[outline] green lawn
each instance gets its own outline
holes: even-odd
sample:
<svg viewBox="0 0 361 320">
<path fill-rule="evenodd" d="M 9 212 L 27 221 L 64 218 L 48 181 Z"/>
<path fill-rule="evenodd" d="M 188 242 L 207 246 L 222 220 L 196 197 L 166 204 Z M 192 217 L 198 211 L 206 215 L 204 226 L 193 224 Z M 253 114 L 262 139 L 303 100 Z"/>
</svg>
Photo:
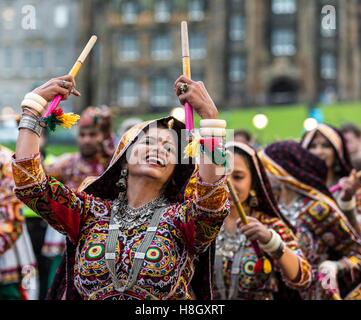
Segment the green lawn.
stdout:
<svg viewBox="0 0 361 320">
<path fill-rule="evenodd" d="M 281 139 L 299 139 L 303 132 L 303 123 L 307 116 L 307 107 L 304 105 L 292 105 L 294 106 L 270 107 L 259 107 L 238 109 L 229 111 L 221 111 L 220 118 L 227 120 L 228 128 L 236 129 L 240 128 L 247 129 L 257 136 L 258 140 L 262 143 L 267 143 Z M 346 122 L 353 122 L 361 126 L 361 102 L 353 102 L 349 103 L 340 103 L 320 107 L 324 114 L 325 122 L 337 126 L 341 125 Z M 252 119 L 258 113 L 262 113 L 266 114 L 269 120 L 268 126 L 262 130 L 258 130 L 253 126 Z M 145 120 L 166 115 L 164 112 L 163 114 L 148 114 L 140 117 Z M 126 118 L 116 119 L 116 123 L 119 123 Z M 196 127 L 198 127 L 199 118 L 196 116 Z"/>
<path fill-rule="evenodd" d="M 47 147 L 47 151 L 48 153 L 56 156 L 61 155 L 65 153 L 72 152 L 76 152 L 77 150 L 77 146 L 73 145 L 65 144 L 51 144 Z M 4 144 L 4 145 L 12 150 L 15 150 L 15 145 L 14 143 L 10 143 L 8 144 Z"/>
<path fill-rule="evenodd" d="M 221 111 L 220 117 L 227 120 L 228 128 L 236 129 L 243 128 L 248 130 L 255 134 L 259 142 L 263 144 L 269 143 L 276 140 L 285 139 L 299 139 L 303 132 L 303 123 L 307 115 L 307 109 L 305 105 L 296 105 L 292 106 L 272 107 L 259 107 L 238 109 L 230 111 Z M 353 122 L 361 127 L 361 102 L 354 102 L 350 103 L 339 103 L 327 106 L 321 106 L 325 118 L 325 122 L 337 126 L 341 125 L 346 122 Z M 76 152 L 77 146 L 64 143 L 56 144 L 51 143 L 48 148 L 48 152 L 55 155 L 59 155 L 68 152 Z M 252 123 L 252 118 L 258 113 L 263 113 L 267 115 L 269 119 L 268 125 L 265 129 L 261 130 L 256 129 Z M 166 116 L 168 114 L 165 113 L 161 114 L 148 114 L 136 116 L 145 120 Z M 115 129 L 118 129 L 120 123 L 128 117 L 115 117 L 114 124 Z M 7 144 L 8 147 L 14 150 L 15 144 Z M 198 127 L 199 117 L 196 117 L 196 127 Z M 59 130 L 58 137 L 62 134 Z M 58 133 L 50 133 L 53 135 Z"/>
</svg>

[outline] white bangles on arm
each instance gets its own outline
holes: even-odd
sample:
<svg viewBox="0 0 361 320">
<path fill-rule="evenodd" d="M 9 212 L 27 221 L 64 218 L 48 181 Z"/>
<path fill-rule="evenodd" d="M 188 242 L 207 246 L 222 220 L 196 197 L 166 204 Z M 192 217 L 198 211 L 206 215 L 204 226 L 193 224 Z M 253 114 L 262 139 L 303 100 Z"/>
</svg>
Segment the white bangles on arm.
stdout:
<svg viewBox="0 0 361 320">
<path fill-rule="evenodd" d="M 277 232 L 272 229 L 270 229 L 271 234 L 272 232 L 272 237 L 268 243 L 264 244 L 259 243 L 260 248 L 265 252 L 276 259 L 278 259 L 283 255 L 284 251 L 285 245 L 281 237 Z"/>
<path fill-rule="evenodd" d="M 38 114 L 38 116 L 42 116 L 43 113 L 47 104 L 47 102 L 44 98 L 37 94 L 33 92 L 30 92 L 25 95 L 24 99 L 21 104 L 22 109 L 27 108 L 32 110 Z"/>
<path fill-rule="evenodd" d="M 339 199 L 338 204 L 339 202 L 340 209 L 344 211 L 350 211 L 354 209 L 355 209 L 356 205 L 356 198 L 354 197 L 352 197 L 351 200 L 347 201 L 343 201 L 342 199 Z"/>
</svg>

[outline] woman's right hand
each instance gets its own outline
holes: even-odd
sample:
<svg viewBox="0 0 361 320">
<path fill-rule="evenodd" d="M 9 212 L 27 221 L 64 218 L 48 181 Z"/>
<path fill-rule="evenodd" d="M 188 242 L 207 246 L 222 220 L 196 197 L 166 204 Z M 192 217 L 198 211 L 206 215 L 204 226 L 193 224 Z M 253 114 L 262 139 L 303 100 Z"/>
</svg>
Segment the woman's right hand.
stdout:
<svg viewBox="0 0 361 320">
<path fill-rule="evenodd" d="M 32 91 L 39 95 L 49 102 L 57 95 L 63 95 L 63 100 L 67 100 L 70 94 L 74 94 L 76 96 L 81 96 L 80 92 L 75 89 L 76 85 L 74 78 L 70 75 L 67 75 L 55 78 L 54 78 L 37 88 Z"/>
</svg>

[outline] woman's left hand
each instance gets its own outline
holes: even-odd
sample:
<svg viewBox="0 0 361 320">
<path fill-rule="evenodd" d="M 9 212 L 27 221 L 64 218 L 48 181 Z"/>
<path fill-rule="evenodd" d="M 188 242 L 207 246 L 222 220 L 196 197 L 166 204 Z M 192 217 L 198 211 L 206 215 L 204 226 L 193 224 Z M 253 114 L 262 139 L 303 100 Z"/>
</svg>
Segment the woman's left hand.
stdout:
<svg viewBox="0 0 361 320">
<path fill-rule="evenodd" d="M 218 119 L 218 110 L 206 89 L 202 81 L 193 81 L 182 74 L 175 82 L 174 86 L 174 90 L 180 101 L 183 106 L 187 101 L 201 117 L 201 118 L 206 119 Z M 186 92 L 182 92 L 181 87 L 184 83 L 186 88 Z"/>
<path fill-rule="evenodd" d="M 357 173 L 355 169 L 353 169 L 349 176 L 340 179 L 339 183 L 342 189 L 340 196 L 343 201 L 348 201 L 352 199 L 356 192 L 361 186 L 361 183 L 357 176 Z"/>
<path fill-rule="evenodd" d="M 248 225 L 244 225 L 240 224 L 240 231 L 251 241 L 258 241 L 262 244 L 266 244 L 267 243 L 271 240 L 272 236 L 272 234 L 268 228 L 264 225 L 257 219 L 253 217 L 247 217 L 248 221 Z"/>
</svg>

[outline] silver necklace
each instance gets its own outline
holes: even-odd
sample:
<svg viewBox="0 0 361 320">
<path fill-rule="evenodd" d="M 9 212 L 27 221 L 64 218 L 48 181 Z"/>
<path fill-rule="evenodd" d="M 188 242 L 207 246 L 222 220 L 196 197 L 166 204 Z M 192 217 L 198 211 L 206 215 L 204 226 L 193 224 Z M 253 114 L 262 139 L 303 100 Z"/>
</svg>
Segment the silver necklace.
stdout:
<svg viewBox="0 0 361 320">
<path fill-rule="evenodd" d="M 129 205 L 127 200 L 116 199 L 113 204 L 112 209 L 114 212 L 114 222 L 120 226 L 118 227 L 122 230 L 133 228 L 142 224 L 146 222 L 153 213 L 156 208 L 165 204 L 167 202 L 166 197 L 162 196 L 153 200 L 138 208 L 134 208 Z"/>
<path fill-rule="evenodd" d="M 216 250 L 217 254 L 221 255 L 228 258 L 232 259 L 236 253 L 241 248 L 245 245 L 246 240 L 245 236 L 241 233 L 239 229 L 237 229 L 235 233 L 230 233 L 225 230 L 224 225 L 223 225 L 217 238 L 216 245 Z"/>
<path fill-rule="evenodd" d="M 286 207 L 285 203 L 280 201 L 278 205 L 281 212 L 289 221 L 293 226 L 295 226 L 297 222 L 299 216 L 304 205 L 303 201 L 303 197 L 299 196 L 292 202 L 291 206 Z"/>
</svg>

